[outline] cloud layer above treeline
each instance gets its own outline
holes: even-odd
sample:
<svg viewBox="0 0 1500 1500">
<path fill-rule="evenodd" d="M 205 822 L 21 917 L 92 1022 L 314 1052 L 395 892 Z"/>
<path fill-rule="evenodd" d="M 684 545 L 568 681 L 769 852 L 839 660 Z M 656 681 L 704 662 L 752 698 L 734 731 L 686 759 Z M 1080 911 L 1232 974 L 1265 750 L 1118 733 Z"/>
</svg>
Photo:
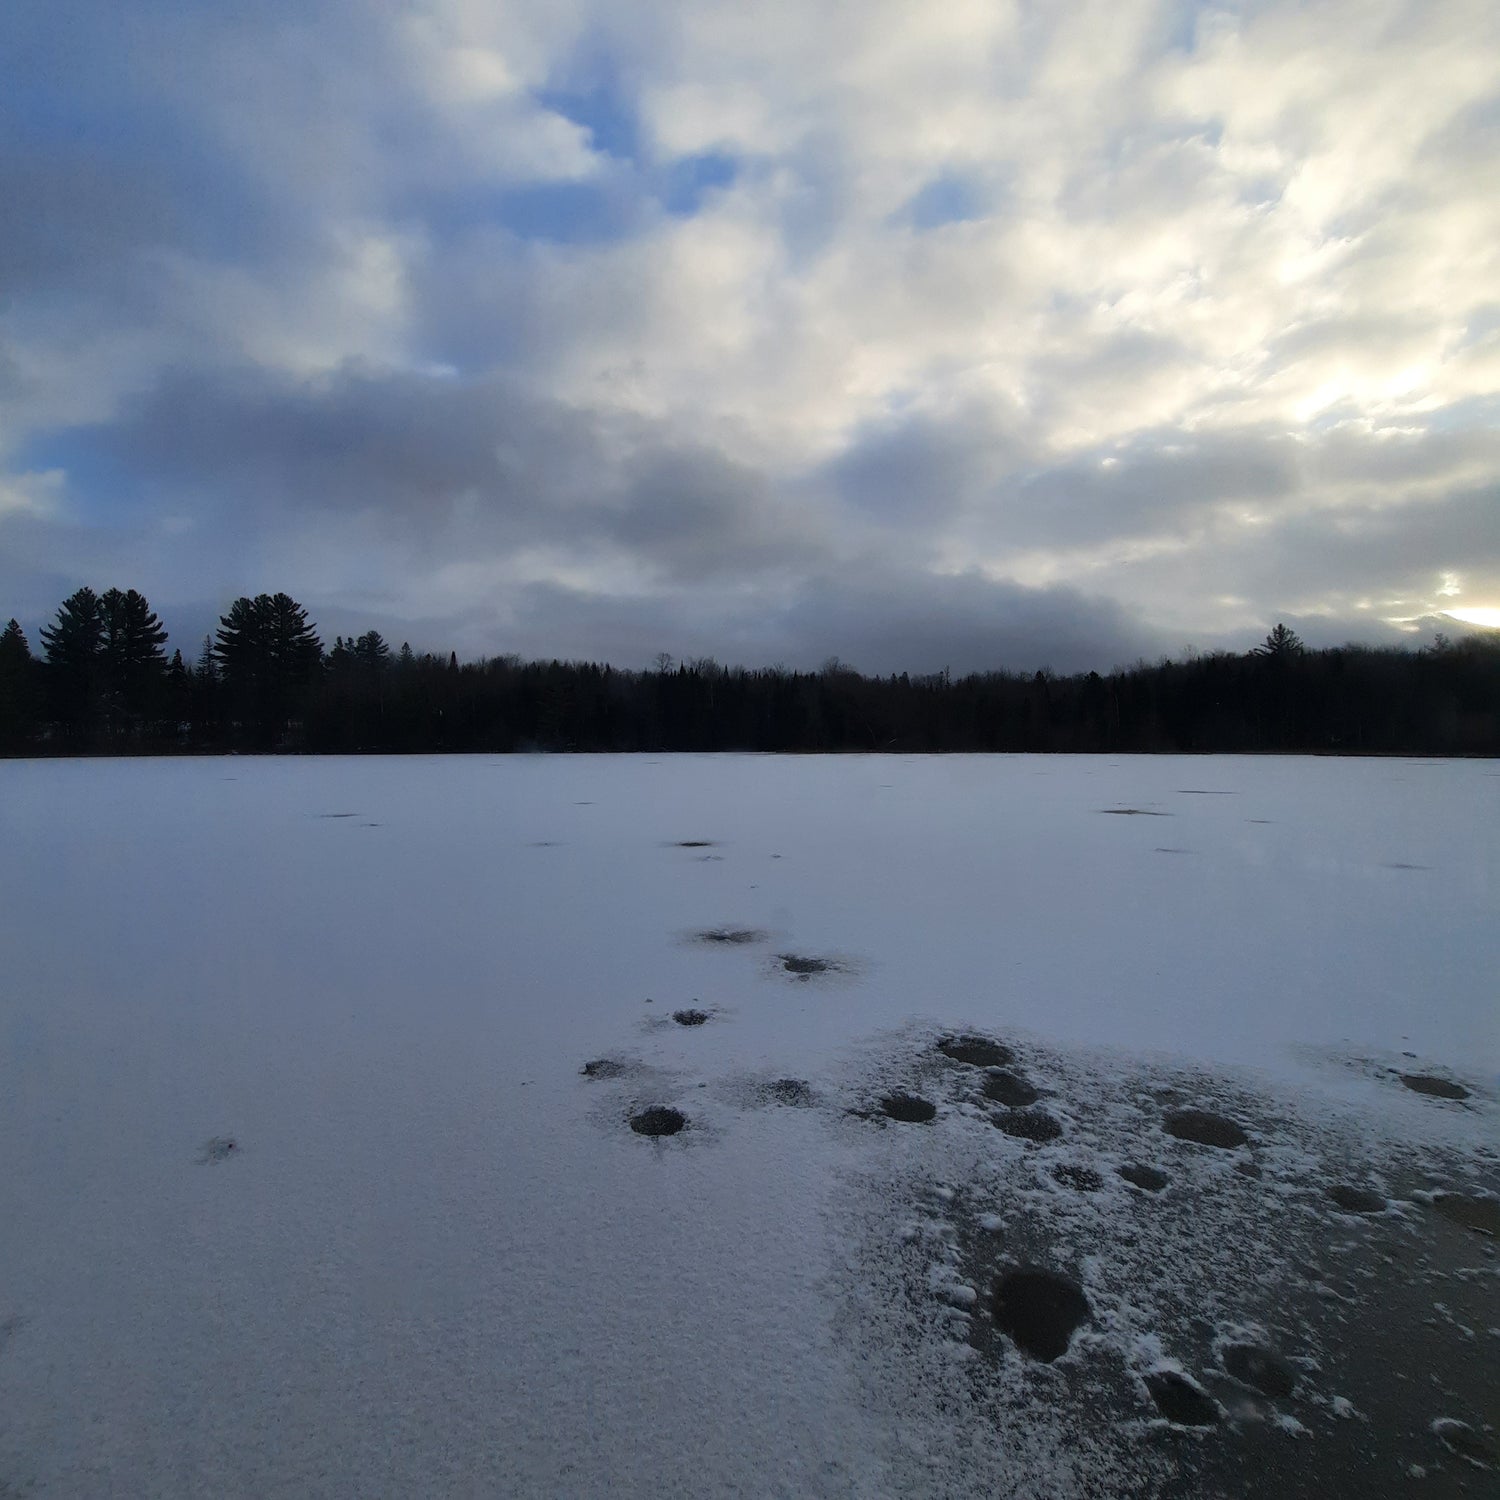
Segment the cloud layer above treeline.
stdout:
<svg viewBox="0 0 1500 1500">
<path fill-rule="evenodd" d="M 1500 604 L 1500 10 L 1485 3 L 1025 3 L 491 4 L 470 0 L 197 6 L 182 0 L 17 0 L 0 64 L 0 610 L 34 626 L 78 583 L 141 587 L 185 647 L 237 593 L 286 588 L 325 628 L 377 628 L 423 647 L 648 661 L 658 652 L 806 666 L 834 654 L 874 671 L 1099 666 L 1186 646 L 1245 645 L 1285 618 L 1315 644 L 1428 630 L 1439 610 Z"/>
</svg>

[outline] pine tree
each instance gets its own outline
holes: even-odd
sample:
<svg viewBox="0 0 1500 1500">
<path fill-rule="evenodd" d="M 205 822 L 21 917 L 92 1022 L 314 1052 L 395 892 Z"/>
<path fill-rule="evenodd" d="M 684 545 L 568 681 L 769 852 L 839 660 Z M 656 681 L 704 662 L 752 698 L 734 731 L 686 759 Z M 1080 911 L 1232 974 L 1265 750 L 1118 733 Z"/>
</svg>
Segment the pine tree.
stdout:
<svg viewBox="0 0 1500 1500">
<path fill-rule="evenodd" d="M 0 636 L 0 746 L 13 751 L 27 744 L 35 729 L 35 677 L 37 665 L 32 657 L 27 639 L 17 620 L 11 617 Z"/>
<path fill-rule="evenodd" d="M 200 682 L 217 682 L 219 678 L 219 667 L 215 657 L 212 636 L 205 635 L 195 669 L 195 675 Z"/>
<path fill-rule="evenodd" d="M 167 632 L 143 595 L 134 589 L 123 592 L 112 587 L 99 600 L 104 627 L 102 641 L 104 655 L 112 670 L 126 676 L 165 669 L 166 661 L 163 645 L 167 638 Z"/>
<path fill-rule="evenodd" d="M 25 633 L 15 618 L 10 618 L 0 636 L 0 671 L 15 671 L 24 669 L 23 664 L 29 666 L 33 660 Z"/>
<path fill-rule="evenodd" d="M 101 651 L 104 691 L 111 710 L 134 728 L 150 710 L 162 683 L 167 663 L 162 647 L 168 635 L 143 595 L 134 589 L 123 591 L 112 587 L 99 600 L 102 624 Z"/>
<path fill-rule="evenodd" d="M 48 665 L 55 668 L 92 666 L 101 650 L 104 627 L 99 599 L 89 587 L 82 587 L 68 598 L 58 610 L 55 625 L 41 628 L 40 635 Z"/>
<path fill-rule="evenodd" d="M 216 636 L 215 654 L 243 722 L 248 722 L 262 739 L 272 739 L 282 731 L 322 660 L 322 644 L 303 607 L 284 593 L 237 598 L 222 618 Z"/>
<path fill-rule="evenodd" d="M 378 631 L 372 630 L 360 636 L 353 646 L 353 654 L 361 666 L 371 671 L 377 671 L 388 664 L 390 654 L 388 645 Z"/>
<path fill-rule="evenodd" d="M 104 626 L 100 602 L 92 589 L 83 586 L 59 607 L 54 625 L 41 628 L 40 635 L 45 654 L 46 677 L 53 714 L 69 736 L 86 742 L 95 726 Z"/>
<path fill-rule="evenodd" d="M 1305 649 L 1304 644 L 1298 635 L 1283 623 L 1278 623 L 1268 634 L 1264 641 L 1252 650 L 1254 656 L 1282 659 L 1304 654 Z"/>
<path fill-rule="evenodd" d="M 314 626 L 309 622 L 304 608 L 284 592 L 271 596 L 265 607 L 267 622 L 267 640 L 277 669 L 288 683 L 299 685 L 307 682 L 323 658 L 323 646 Z"/>
</svg>

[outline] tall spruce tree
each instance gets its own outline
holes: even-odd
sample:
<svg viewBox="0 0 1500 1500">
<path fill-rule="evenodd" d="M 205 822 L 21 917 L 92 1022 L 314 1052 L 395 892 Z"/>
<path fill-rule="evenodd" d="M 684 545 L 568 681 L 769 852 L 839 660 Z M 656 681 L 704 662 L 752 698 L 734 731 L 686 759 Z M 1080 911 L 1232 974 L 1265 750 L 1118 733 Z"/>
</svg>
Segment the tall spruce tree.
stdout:
<svg viewBox="0 0 1500 1500">
<path fill-rule="evenodd" d="M 139 729 L 142 718 L 158 705 L 167 664 L 163 646 L 168 634 L 142 594 L 134 589 L 123 591 L 111 587 L 99 599 L 102 624 L 101 651 L 103 686 L 110 712 L 132 730 Z"/>
<path fill-rule="evenodd" d="M 1305 651 L 1304 643 L 1297 634 L 1283 623 L 1277 623 L 1260 645 L 1254 648 L 1251 654 L 1260 657 L 1281 660 L 1303 655 Z"/>
<path fill-rule="evenodd" d="M 241 721 L 262 741 L 278 738 L 301 702 L 322 660 L 322 643 L 301 605 L 284 593 L 237 598 L 222 618 L 216 636 L 215 655 Z"/>
<path fill-rule="evenodd" d="M 46 677 L 52 714 L 67 736 L 81 743 L 91 738 L 96 726 L 104 622 L 99 598 L 90 587 L 77 589 L 58 609 L 54 625 L 41 627 L 40 636 L 45 655 Z"/>
<path fill-rule="evenodd" d="M 370 630 L 359 637 L 354 643 L 353 654 L 358 663 L 369 672 L 376 672 L 388 664 L 390 656 L 389 647 L 378 631 Z"/>
<path fill-rule="evenodd" d="M 213 637 L 205 635 L 195 667 L 194 674 L 201 683 L 217 682 L 220 676 L 218 663 L 214 653 Z"/>
<path fill-rule="evenodd" d="M 16 619 L 10 618 L 0 636 L 0 747 L 10 751 L 18 750 L 29 742 L 36 729 L 35 677 L 37 668 L 24 632 Z"/>
</svg>

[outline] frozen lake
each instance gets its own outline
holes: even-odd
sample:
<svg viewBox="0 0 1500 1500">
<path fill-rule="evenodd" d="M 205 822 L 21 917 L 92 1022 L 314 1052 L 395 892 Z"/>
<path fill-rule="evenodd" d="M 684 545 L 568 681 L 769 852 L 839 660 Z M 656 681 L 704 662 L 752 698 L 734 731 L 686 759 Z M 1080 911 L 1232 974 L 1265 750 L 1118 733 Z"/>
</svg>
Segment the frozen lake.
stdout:
<svg viewBox="0 0 1500 1500">
<path fill-rule="evenodd" d="M 1288 758 L 563 756 L 0 762 L 0 1495 L 916 1495 L 1242 1492 L 1245 1465 L 1276 1473 L 1280 1494 L 1400 1493 L 1416 1464 L 1433 1494 L 1468 1493 L 1500 1416 L 1500 1303 L 1492 1234 L 1500 1132 L 1500 767 L 1496 763 Z M 1030 1263 L 1053 1266 L 1086 1294 L 1088 1314 L 1056 1363 L 1026 1354 L 997 1325 L 995 1278 Z M 1235 1339 L 1291 1360 L 1296 1390 L 1278 1396 L 1224 1375 Z M 1182 1141 L 1165 1128 L 1174 1109 L 1202 1107 L 1244 1128 L 1232 1148 Z M 1158 1394 L 1175 1371 L 1214 1408 L 1212 1429 L 1165 1422 Z M 1005 1073 L 951 1056 L 938 1042 L 972 1033 L 1001 1045 Z M 652 1140 L 628 1123 L 651 1106 L 681 1112 L 686 1129 Z M 928 1122 L 889 1120 L 881 1102 L 901 1092 L 934 1105 Z M 1372 1381 L 1392 1351 L 1413 1369 L 1411 1392 Z M 1055 1137 L 1010 1133 L 1017 1108 L 1055 1120 Z M 1153 1193 L 1117 1176 L 1144 1161 L 1168 1179 Z M 1380 1205 L 1344 1212 L 1330 1189 L 1371 1192 Z"/>
</svg>

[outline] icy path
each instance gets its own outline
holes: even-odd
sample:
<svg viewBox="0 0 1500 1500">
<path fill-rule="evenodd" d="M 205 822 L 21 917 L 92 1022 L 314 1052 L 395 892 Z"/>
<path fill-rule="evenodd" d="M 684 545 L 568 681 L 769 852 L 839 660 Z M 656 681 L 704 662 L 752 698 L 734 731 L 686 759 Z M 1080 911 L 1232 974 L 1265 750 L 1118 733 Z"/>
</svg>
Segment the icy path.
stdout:
<svg viewBox="0 0 1500 1500">
<path fill-rule="evenodd" d="M 1482 1194 L 1490 1181 L 1500 1049 L 1500 769 L 1493 764 L 1260 759 L 482 758 L 0 763 L 0 1494 L 852 1495 L 967 1493 L 997 1473 L 1059 1495 L 1123 1462 L 1157 1475 L 1157 1453 L 1072 1443 L 1083 1468 L 1047 1464 L 1062 1428 L 969 1444 L 934 1384 L 961 1345 L 986 1369 L 1029 1370 L 988 1338 L 983 1303 L 1003 1257 L 974 1247 L 1000 1206 L 1022 1204 L 1039 1253 L 1100 1245 L 1140 1203 L 1113 1179 L 1103 1196 L 1035 1200 L 1058 1166 L 1094 1167 L 1161 1134 L 1151 1090 L 1206 1068 L 1256 1132 L 1244 1155 L 1300 1213 L 1335 1166 L 1409 1200 L 1438 1166 Z M 937 1036 L 968 1028 L 1015 1042 L 1067 1135 L 1034 1147 L 997 1131 L 966 1067 L 931 1053 Z M 1123 1316 L 1124 1283 L 1105 1267 L 1089 1285 L 1111 1301 L 1112 1398 L 1124 1401 L 1154 1324 Z M 1178 1211 L 1230 1169 L 1206 1148 L 1172 1144 Z M 932 1126 L 883 1125 L 852 1116 L 898 1086 L 933 1096 Z M 679 1108 L 690 1126 L 667 1140 L 633 1134 L 627 1118 L 651 1104 Z M 1468 1102 L 1425 1099 L 1394 1081 L 1401 1070 L 1463 1081 Z M 982 1302 L 967 1328 L 900 1303 L 910 1283 L 962 1320 L 966 1285 Z M 1359 1233 L 1430 1234 L 1418 1204 Z M 1475 1260 L 1484 1237 L 1457 1229 L 1439 1259 Z M 1349 1161 L 1350 1132 L 1388 1142 L 1369 1161 Z M 1431 1438 L 1434 1477 L 1466 1471 Z M 579 1075 L 596 1058 L 621 1064 L 613 1077 Z"/>
</svg>

